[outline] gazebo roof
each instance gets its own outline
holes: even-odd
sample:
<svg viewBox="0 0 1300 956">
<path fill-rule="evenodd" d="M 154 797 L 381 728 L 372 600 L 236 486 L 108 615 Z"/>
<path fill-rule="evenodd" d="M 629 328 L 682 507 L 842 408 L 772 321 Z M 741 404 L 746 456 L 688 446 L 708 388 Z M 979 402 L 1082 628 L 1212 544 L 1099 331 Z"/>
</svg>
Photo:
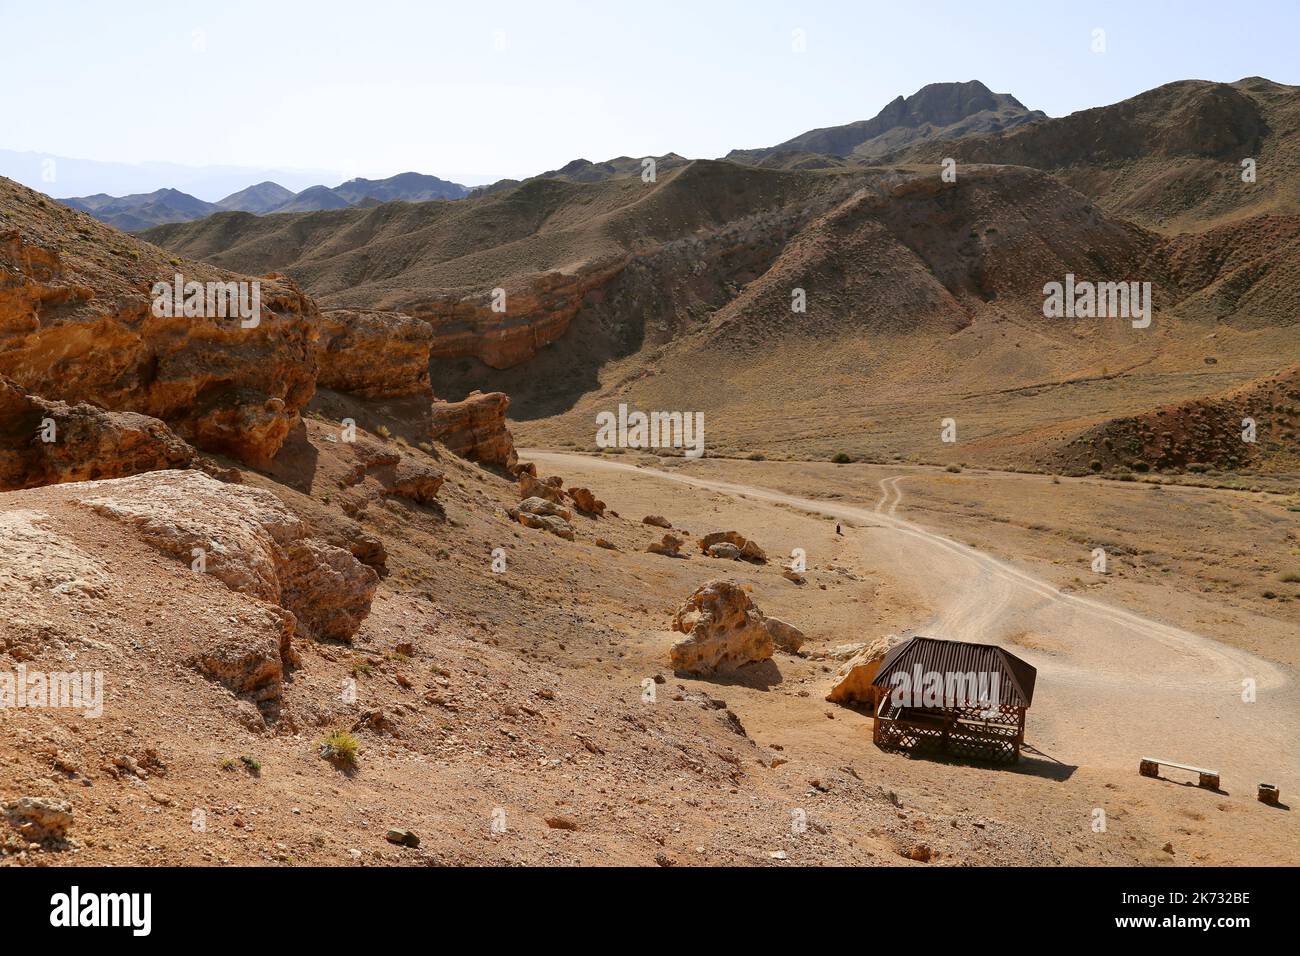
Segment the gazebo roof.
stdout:
<svg viewBox="0 0 1300 956">
<path fill-rule="evenodd" d="M 1026 709 L 1032 704 L 1037 669 L 999 646 L 917 636 L 892 648 L 882 660 L 872 685 L 887 690 L 893 689 L 892 675 L 897 672 L 914 673 L 919 664 L 922 673 L 954 674 L 982 673 L 999 675 L 999 704 Z"/>
</svg>

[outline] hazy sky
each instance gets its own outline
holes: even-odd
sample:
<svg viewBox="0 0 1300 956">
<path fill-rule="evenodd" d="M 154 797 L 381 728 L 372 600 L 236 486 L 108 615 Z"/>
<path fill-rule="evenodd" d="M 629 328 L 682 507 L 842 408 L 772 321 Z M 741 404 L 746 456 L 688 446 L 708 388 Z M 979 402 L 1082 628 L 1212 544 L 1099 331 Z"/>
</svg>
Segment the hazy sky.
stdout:
<svg viewBox="0 0 1300 956">
<path fill-rule="evenodd" d="M 981 2 L 768 2 L 761 0 L 546 2 L 332 2 L 79 2 L 0 0 L 0 147 L 97 160 L 305 167 L 376 178 L 411 169 L 472 183 L 535 174 L 581 156 L 592 160 L 675 151 L 693 157 L 717 157 L 732 148 L 771 145 L 807 129 L 868 118 L 894 97 L 935 81 L 978 79 L 1054 116 L 1115 101 L 1177 78 L 1231 81 L 1253 74 L 1300 84 L 1300 0 L 1237 3 L 1172 0 Z M 1090 51 L 1096 28 L 1105 30 L 1105 53 Z M 806 37 L 806 51 L 794 50 L 796 29 Z"/>
</svg>

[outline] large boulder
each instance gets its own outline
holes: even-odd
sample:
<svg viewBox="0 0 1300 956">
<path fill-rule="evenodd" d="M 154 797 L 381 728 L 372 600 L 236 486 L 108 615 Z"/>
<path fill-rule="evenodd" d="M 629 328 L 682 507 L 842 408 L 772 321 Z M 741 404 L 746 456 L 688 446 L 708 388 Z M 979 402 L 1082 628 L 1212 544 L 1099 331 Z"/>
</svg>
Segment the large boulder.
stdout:
<svg viewBox="0 0 1300 956">
<path fill-rule="evenodd" d="M 62 206 L 8 180 L 0 182 L 0 372 L 33 394 L 68 403 L 87 402 L 109 410 L 135 412 L 164 421 L 183 439 L 203 450 L 224 453 L 252 465 L 266 465 L 278 450 L 315 390 L 319 312 L 314 302 L 282 275 L 253 279 L 228 273 L 206 264 L 168 258 L 163 251 Z M 235 317 L 186 316 L 183 309 L 163 318 L 154 314 L 154 284 L 173 283 L 179 274 L 183 283 L 260 282 L 260 312 L 254 325 Z"/>
<path fill-rule="evenodd" d="M 741 549 L 729 542 L 722 541 L 711 545 L 705 550 L 706 556 L 717 558 L 735 560 L 739 560 L 742 554 Z"/>
<path fill-rule="evenodd" d="M 777 647 L 784 651 L 793 654 L 797 652 L 805 641 L 806 637 L 802 631 L 790 624 L 774 617 L 767 617 L 765 624 Z"/>
<path fill-rule="evenodd" d="M 348 486 L 360 484 L 368 478 L 374 479 L 387 493 L 422 503 L 433 502 L 446 478 L 441 470 L 398 446 L 388 446 L 369 439 L 360 437 L 348 443 L 355 463 L 343 479 Z"/>
<path fill-rule="evenodd" d="M 510 512 L 513 516 L 516 512 L 520 512 L 540 516 L 556 516 L 566 521 L 572 520 L 572 513 L 561 504 L 551 500 L 534 496 L 525 499 L 518 503 Z"/>
<path fill-rule="evenodd" d="M 527 527 L 547 531 L 567 540 L 575 540 L 575 534 L 570 522 L 572 517 L 572 513 L 553 501 L 537 497 L 531 497 L 525 499 L 508 511 L 510 517 Z"/>
<path fill-rule="evenodd" d="M 558 476 L 550 476 L 544 479 L 540 479 L 528 471 L 522 471 L 517 475 L 521 500 L 533 497 L 543 498 L 561 505 L 566 497 L 562 488 L 563 480 Z"/>
<path fill-rule="evenodd" d="M 485 394 L 475 391 L 460 402 L 435 401 L 432 406 L 431 431 L 433 439 L 441 442 L 456 455 L 483 463 L 510 468 L 517 463 L 512 437 L 505 423 L 505 414 L 510 402 L 509 397 L 499 392 Z"/>
<path fill-rule="evenodd" d="M 672 630 L 687 635 L 674 643 L 670 650 L 670 660 L 676 670 L 691 674 L 702 675 L 734 670 L 744 665 L 770 659 L 774 651 L 774 641 L 763 614 L 753 603 L 748 593 L 737 583 L 714 579 L 696 590 L 674 616 Z"/>
<path fill-rule="evenodd" d="M 890 634 L 875 639 L 865 644 L 844 663 L 836 674 L 836 682 L 825 699 L 830 702 L 846 705 L 872 706 L 874 702 L 872 683 L 886 654 L 905 639 L 895 634 Z"/>
<path fill-rule="evenodd" d="M 434 334 L 428 323 L 399 312 L 386 312 L 340 309 L 322 311 L 317 356 L 319 367 L 318 383 L 321 387 L 369 398 L 388 398 L 412 395 L 432 395 L 429 376 L 429 356 Z"/>
<path fill-rule="evenodd" d="M 765 563 L 767 559 L 765 551 L 756 543 L 735 531 L 724 531 L 706 534 L 697 543 L 701 551 L 708 556 L 749 560 L 758 563 Z M 730 545 L 731 547 L 716 547 L 719 545 Z"/>
<path fill-rule="evenodd" d="M 403 455 L 394 467 L 391 493 L 421 503 L 429 503 L 434 501 L 444 481 L 444 475 L 439 469 L 410 455 Z"/>
<path fill-rule="evenodd" d="M 524 512 L 516 512 L 511 515 L 526 527 L 547 531 L 559 537 L 571 541 L 575 540 L 575 531 L 569 522 L 556 516 L 535 515 Z"/>
<path fill-rule="evenodd" d="M 569 488 L 565 493 L 574 504 L 577 509 L 586 514 L 598 517 L 605 515 L 606 503 L 597 499 L 592 491 L 584 487 Z"/>
<path fill-rule="evenodd" d="M 0 376 L 0 490 L 13 490 L 58 483 L 121 477 L 148 471 L 188 467 L 195 460 L 195 451 L 160 420 L 133 412 L 110 412 L 84 403 L 73 406 L 31 395 L 11 381 Z"/>
<path fill-rule="evenodd" d="M 286 609 L 293 616 L 294 632 L 322 638 L 350 641 L 366 616 L 379 580 L 375 571 L 358 561 L 350 552 L 309 536 L 307 526 L 268 491 L 221 483 L 200 472 L 162 471 L 119 479 L 86 483 L 78 489 L 74 500 L 97 513 L 129 524 L 149 545 L 192 566 L 199 561 L 203 570 L 233 589 Z"/>
<path fill-rule="evenodd" d="M 686 557 L 680 550 L 684 539 L 670 533 L 663 535 L 661 541 L 652 543 L 646 547 L 646 552 L 676 558 L 682 558 Z"/>
</svg>

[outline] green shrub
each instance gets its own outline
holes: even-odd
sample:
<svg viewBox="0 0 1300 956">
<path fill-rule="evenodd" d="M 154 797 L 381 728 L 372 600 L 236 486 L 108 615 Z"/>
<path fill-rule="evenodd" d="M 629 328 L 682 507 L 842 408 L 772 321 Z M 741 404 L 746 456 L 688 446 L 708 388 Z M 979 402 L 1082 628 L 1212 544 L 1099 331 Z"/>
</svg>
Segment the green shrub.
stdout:
<svg viewBox="0 0 1300 956">
<path fill-rule="evenodd" d="M 356 736 L 349 732 L 341 730 L 335 730 L 324 737 L 320 744 L 320 755 L 325 759 L 346 766 L 351 766 L 355 765 L 360 749 L 360 742 Z"/>
<path fill-rule="evenodd" d="M 853 459 L 846 453 L 839 452 L 832 457 L 831 462 L 838 464 L 844 464 L 851 463 Z"/>
</svg>

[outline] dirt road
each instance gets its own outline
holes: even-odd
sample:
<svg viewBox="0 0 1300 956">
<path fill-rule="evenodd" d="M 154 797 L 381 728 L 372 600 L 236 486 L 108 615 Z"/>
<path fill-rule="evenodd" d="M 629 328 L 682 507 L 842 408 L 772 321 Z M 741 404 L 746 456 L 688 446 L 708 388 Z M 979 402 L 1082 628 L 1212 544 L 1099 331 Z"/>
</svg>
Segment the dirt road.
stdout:
<svg viewBox="0 0 1300 956">
<path fill-rule="evenodd" d="M 631 472 L 647 481 L 683 483 L 738 498 L 789 506 L 856 525 L 873 527 L 872 547 L 888 547 L 892 567 L 926 596 L 932 615 L 909 628 L 909 633 L 1006 645 L 1039 669 L 1033 712 L 1032 743 L 1045 753 L 1068 764 L 1133 771 L 1143 755 L 1220 769 L 1228 792 L 1252 791 L 1258 781 L 1278 782 L 1293 794 L 1300 780 L 1300 691 L 1288 671 L 1249 653 L 1129 610 L 1059 590 L 1026 569 L 1000 560 L 897 516 L 905 497 L 901 474 L 881 479 L 876 500 L 859 506 L 806 498 L 766 489 L 571 454 L 529 451 L 521 454 L 568 476 Z M 1247 702 L 1242 694 L 1253 686 L 1255 700 Z"/>
</svg>

